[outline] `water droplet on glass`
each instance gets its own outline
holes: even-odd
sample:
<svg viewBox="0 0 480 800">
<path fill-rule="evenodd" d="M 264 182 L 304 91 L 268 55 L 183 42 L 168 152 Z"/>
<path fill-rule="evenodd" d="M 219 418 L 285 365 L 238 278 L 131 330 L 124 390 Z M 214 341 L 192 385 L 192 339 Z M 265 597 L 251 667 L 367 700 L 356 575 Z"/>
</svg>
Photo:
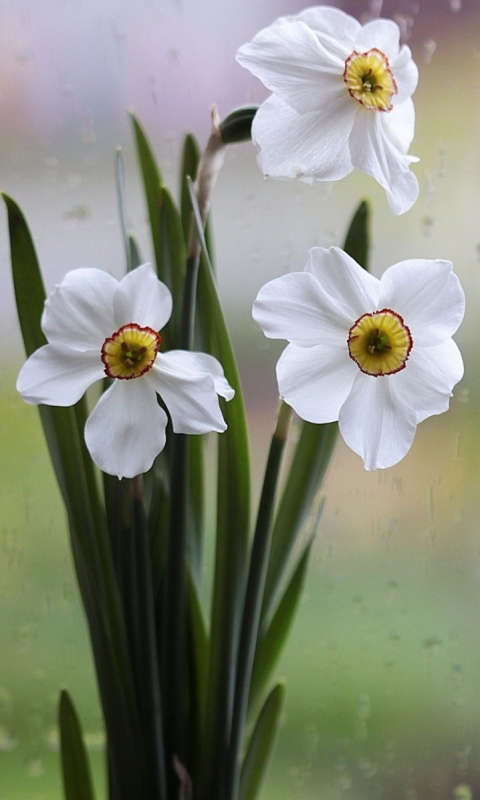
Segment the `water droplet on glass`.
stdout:
<svg viewBox="0 0 480 800">
<path fill-rule="evenodd" d="M 425 216 L 422 221 L 421 225 L 423 226 L 421 230 L 422 234 L 425 238 L 429 238 L 433 235 L 435 222 L 433 216 Z"/>
<path fill-rule="evenodd" d="M 45 737 L 45 744 L 48 749 L 54 752 L 58 752 L 59 748 L 59 732 L 57 728 L 53 728 L 49 731 L 48 731 Z"/>
<path fill-rule="evenodd" d="M 87 750 L 91 751 L 99 751 L 104 749 L 106 740 L 104 730 L 96 731 L 85 732 L 84 736 L 84 740 Z"/>
<path fill-rule="evenodd" d="M 425 64 L 430 64 L 434 53 L 436 49 L 436 43 L 433 39 L 429 39 L 424 42 L 423 47 L 423 59 Z"/>
<path fill-rule="evenodd" d="M 462 784 L 455 787 L 453 794 L 453 800 L 472 800 L 473 795 L 470 786 Z"/>
<path fill-rule="evenodd" d="M 424 640 L 423 645 L 424 649 L 429 652 L 434 652 L 438 651 L 443 642 L 439 637 L 433 635 Z"/>
<path fill-rule="evenodd" d="M 7 728 L 0 726 L 0 752 L 9 752 L 15 749 L 18 744 L 17 740 Z"/>
<path fill-rule="evenodd" d="M 28 774 L 32 777 L 39 777 L 43 774 L 44 770 L 44 763 L 40 757 L 30 759 L 27 763 L 27 768 Z"/>
</svg>

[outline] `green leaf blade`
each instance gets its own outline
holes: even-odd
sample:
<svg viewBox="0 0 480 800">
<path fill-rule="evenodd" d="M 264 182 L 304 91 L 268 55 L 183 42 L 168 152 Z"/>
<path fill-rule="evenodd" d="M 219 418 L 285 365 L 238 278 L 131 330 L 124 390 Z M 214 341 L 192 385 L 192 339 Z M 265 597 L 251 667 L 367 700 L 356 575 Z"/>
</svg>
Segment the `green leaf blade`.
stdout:
<svg viewBox="0 0 480 800">
<path fill-rule="evenodd" d="M 185 138 L 182 153 L 182 157 L 180 177 L 180 211 L 183 234 L 185 243 L 189 241 L 192 211 L 192 207 L 188 185 L 188 179 L 195 180 L 198 164 L 200 160 L 200 150 L 197 142 L 195 138 L 192 134 L 188 134 Z"/>
<path fill-rule="evenodd" d="M 140 122 L 132 112 L 130 116 L 132 121 L 136 145 L 138 160 L 142 177 L 147 208 L 150 225 L 154 254 L 158 277 L 163 281 L 162 266 L 161 232 L 160 225 L 160 212 L 162 201 L 162 193 L 161 189 L 162 181 L 161 173 L 152 148 Z"/>
<path fill-rule="evenodd" d="M 232 345 L 219 300 L 195 196 L 191 186 L 190 191 L 197 231 L 203 250 L 199 273 L 197 309 L 205 336 L 207 351 L 216 357 L 222 365 L 228 381 L 235 391 L 235 396 L 229 403 L 222 402 L 222 411 L 228 427 L 218 440 L 217 501 L 217 531 L 211 625 L 208 692 L 204 740 L 206 748 L 201 791 L 210 797 L 214 786 L 221 782 L 221 773 L 225 766 L 225 749 L 229 734 L 233 695 L 235 653 L 238 643 L 238 627 L 245 584 L 250 522 L 250 467 L 247 423 L 241 383 Z"/>
<path fill-rule="evenodd" d="M 2 194 L 7 207 L 12 261 L 12 273 L 20 325 L 27 355 L 28 357 L 37 349 L 47 343 L 40 326 L 40 321 L 43 311 L 45 299 L 45 290 L 32 237 L 24 216 L 16 202 L 6 194 Z"/>
<path fill-rule="evenodd" d="M 59 708 L 60 747 L 65 800 L 95 800 L 95 796 L 87 754 L 84 743 L 80 722 L 71 697 L 66 690 L 62 690 L 60 697 Z"/>
<path fill-rule="evenodd" d="M 344 243 L 343 248 L 358 264 L 368 271 L 369 267 L 370 233 L 369 235 L 370 217 L 370 208 L 367 201 L 362 201 L 357 208 L 351 221 L 349 227 Z"/>
<path fill-rule="evenodd" d="M 254 800 L 258 796 L 273 750 L 278 733 L 281 715 L 284 706 L 286 689 L 284 683 L 278 683 L 271 691 L 263 706 L 252 734 L 242 767 L 239 800 Z"/>
<path fill-rule="evenodd" d="M 120 607 L 109 547 L 104 510 L 98 493 L 93 466 L 83 439 L 83 428 L 86 417 L 86 406 L 83 398 L 76 406 L 67 408 L 40 406 L 39 411 L 56 476 L 68 515 L 73 556 L 81 593 L 89 623 L 99 681 L 99 686 L 109 734 L 114 742 L 115 763 L 126 787 L 141 786 L 143 781 L 142 755 L 139 751 L 134 732 L 138 725 L 133 700 L 132 684 Z M 46 342 L 40 324 L 45 297 L 41 273 L 32 238 L 24 216 L 17 203 L 4 194 L 8 214 L 12 269 L 18 313 L 26 351 L 28 356 Z"/>
<path fill-rule="evenodd" d="M 312 543 L 312 539 L 302 554 L 285 589 L 257 646 L 251 684 L 249 701 L 250 709 L 255 709 L 266 687 L 280 656 L 292 626 L 301 597 L 303 591 Z"/>
</svg>

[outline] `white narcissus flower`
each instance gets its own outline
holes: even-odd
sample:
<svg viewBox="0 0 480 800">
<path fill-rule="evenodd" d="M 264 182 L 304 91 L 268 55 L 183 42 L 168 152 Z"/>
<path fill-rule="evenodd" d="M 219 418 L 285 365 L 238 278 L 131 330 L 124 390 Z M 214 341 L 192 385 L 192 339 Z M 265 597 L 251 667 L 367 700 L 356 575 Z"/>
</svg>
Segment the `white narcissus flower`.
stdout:
<svg viewBox="0 0 480 800">
<path fill-rule="evenodd" d="M 465 302 L 463 291 L 450 262 L 439 260 L 407 260 L 391 266 L 379 280 L 365 271 L 340 248 L 312 248 L 309 261 L 303 272 L 287 274 L 268 283 L 261 289 L 254 304 L 253 315 L 267 337 L 285 339 L 290 342 L 277 363 L 277 375 L 280 395 L 302 419 L 315 423 L 325 423 L 338 420 L 341 434 L 349 447 L 362 457 L 367 470 L 390 467 L 400 461 L 410 449 L 418 424 L 427 417 L 447 411 L 453 387 L 463 377 L 463 362 L 458 347 L 451 338 L 463 319 Z"/>
<path fill-rule="evenodd" d="M 150 265 L 146 264 L 130 272 L 119 282 L 107 273 L 96 269 L 80 269 L 69 272 L 46 302 L 42 318 L 42 329 L 49 343 L 32 354 L 19 373 L 17 388 L 26 403 L 68 406 L 75 404 L 90 386 L 107 375 L 114 382 L 101 397 L 88 418 L 85 428 L 85 440 L 93 460 L 105 473 L 130 478 L 147 471 L 165 445 L 168 416 L 158 402 L 157 393 L 170 413 L 173 430 L 178 433 L 199 434 L 226 429 L 217 394 L 229 400 L 235 395 L 225 377 L 220 363 L 208 354 L 178 350 L 161 353 L 161 330 L 169 320 L 172 308 L 171 292 L 157 277 Z"/>
<path fill-rule="evenodd" d="M 299 179 L 309 183 L 315 179 L 333 181 L 343 178 L 356 167 L 374 177 L 386 191 L 389 204 L 393 214 L 403 214 L 413 205 L 418 195 L 418 181 L 408 166 L 419 159 L 407 154 L 414 134 L 415 113 L 411 97 L 417 85 L 418 71 L 407 46 L 399 44 L 400 32 L 398 25 L 391 20 L 377 19 L 363 26 L 357 20 L 338 9 L 326 5 L 307 9 L 295 16 L 281 18 L 258 34 L 238 51 L 237 60 L 263 82 L 272 94 L 258 110 L 253 122 L 252 139 L 260 147 L 259 164 L 264 174 L 276 178 Z"/>
</svg>

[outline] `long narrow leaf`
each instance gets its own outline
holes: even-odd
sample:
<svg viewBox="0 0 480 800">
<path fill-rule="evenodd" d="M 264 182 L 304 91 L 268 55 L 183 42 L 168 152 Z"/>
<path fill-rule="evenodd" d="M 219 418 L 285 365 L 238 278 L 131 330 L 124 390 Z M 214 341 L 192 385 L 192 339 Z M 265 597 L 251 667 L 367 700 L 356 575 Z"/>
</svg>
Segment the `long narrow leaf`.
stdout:
<svg viewBox="0 0 480 800">
<path fill-rule="evenodd" d="M 152 149 L 144 131 L 137 117 L 132 112 L 130 115 L 132 120 L 135 137 L 138 159 L 142 176 L 148 213 L 150 224 L 153 247 L 159 278 L 163 280 L 160 270 L 161 258 L 161 247 L 159 215 L 162 200 L 161 193 L 161 185 L 162 181 L 161 174 Z"/>
<path fill-rule="evenodd" d="M 180 181 L 180 211 L 185 243 L 188 247 L 191 233 L 192 213 L 191 188 L 188 183 L 195 181 L 199 162 L 201 156 L 198 144 L 192 134 L 186 134 L 182 155 L 182 159 Z M 210 260 L 210 265 L 213 271 L 214 266 L 213 261 L 212 240 L 210 223 L 207 219 L 204 232 L 206 247 Z"/>
<path fill-rule="evenodd" d="M 362 266 L 365 270 L 369 270 L 369 260 L 370 238 L 369 230 L 370 220 L 370 209 L 367 201 L 362 201 L 359 205 L 350 223 L 349 228 L 344 243 L 343 249 Z"/>
<path fill-rule="evenodd" d="M 167 188 L 163 185 L 161 189 L 160 228 L 160 240 L 161 278 L 170 289 L 173 299 L 173 307 L 172 316 L 169 325 L 169 347 L 180 347 L 180 331 L 182 300 L 182 295 L 185 279 L 186 249 L 184 240 L 180 215 Z"/>
<path fill-rule="evenodd" d="M 65 800 L 95 800 L 93 785 L 88 759 L 83 739 L 81 727 L 77 713 L 72 700 L 67 691 L 63 690 L 60 695 L 59 712 L 60 746 Z"/>
<path fill-rule="evenodd" d="M 188 178 L 194 181 L 196 176 L 198 164 L 200 159 L 200 150 L 195 138 L 192 134 L 187 134 L 184 141 L 180 177 L 180 208 L 181 220 L 185 244 L 189 242 L 192 213 L 192 207 L 190 194 L 188 184 Z"/>
<path fill-rule="evenodd" d="M 206 723 L 204 736 L 205 748 L 204 773 L 202 777 L 203 792 L 206 797 L 211 796 L 214 782 L 218 785 L 225 768 L 225 757 L 231 721 L 235 672 L 234 666 L 238 641 L 239 616 L 244 595 L 250 518 L 250 484 L 248 439 L 243 395 L 234 353 L 219 301 L 194 193 L 191 191 L 192 205 L 204 257 L 201 261 L 198 290 L 198 303 L 203 312 L 208 351 L 218 358 L 224 369 L 226 377 L 236 393 L 231 402 L 221 405 L 228 429 L 219 436 L 218 451 L 217 526 L 214 582 L 211 619 L 211 639 Z"/>
<path fill-rule="evenodd" d="M 257 797 L 272 754 L 280 723 L 280 719 L 284 704 L 286 691 L 284 683 L 278 683 L 272 690 L 267 698 L 261 711 L 254 729 L 242 767 L 239 800 L 253 800 Z"/>
<path fill-rule="evenodd" d="M 271 441 L 260 499 L 255 528 L 249 559 L 248 575 L 242 614 L 236 669 L 234 701 L 226 776 L 226 796 L 233 800 L 237 800 L 239 795 L 240 765 L 247 717 L 251 678 L 257 645 L 266 573 L 271 540 L 273 515 L 279 477 L 292 411 L 288 404 L 281 402 L 276 428 Z"/>
<path fill-rule="evenodd" d="M 99 679 L 99 686 L 116 767 L 128 792 L 129 785 L 142 786 L 142 755 L 137 746 L 135 735 L 138 725 L 132 700 L 132 688 L 119 602 L 103 512 L 95 483 L 92 466 L 86 451 L 82 430 L 85 414 L 84 400 L 74 408 L 40 407 L 41 418 L 60 489 L 65 503 L 70 524 L 72 551 L 82 597 L 88 618 Z M 39 323 L 45 294 L 33 241 L 25 219 L 17 204 L 10 198 L 4 195 L 8 213 L 11 249 L 12 270 L 19 317 L 28 355 L 45 342 Z"/>
<path fill-rule="evenodd" d="M 290 467 L 277 513 L 273 534 L 264 598 L 262 617 L 264 621 L 268 618 L 277 592 L 281 585 L 294 547 L 303 524 L 310 511 L 312 502 L 318 491 L 330 461 L 337 434 L 337 422 L 321 425 L 305 422 L 301 426 L 301 432 Z"/>
<path fill-rule="evenodd" d="M 291 628 L 301 597 L 304 586 L 312 542 L 311 540 L 302 554 L 286 588 L 276 607 L 270 622 L 258 644 L 252 676 L 249 703 L 251 709 L 255 709 L 259 699 L 265 689 L 283 649 Z"/>
<path fill-rule="evenodd" d="M 126 210 L 125 189 L 125 174 L 123 156 L 120 146 L 116 151 L 115 158 L 115 171 L 117 194 L 118 205 L 120 225 L 124 246 L 126 265 L 126 271 L 129 272 L 134 268 L 131 258 L 132 254 L 130 246 L 128 231 Z"/>
<path fill-rule="evenodd" d="M 206 697 L 208 663 L 209 639 L 206 622 L 195 578 L 189 569 L 188 578 L 188 610 L 189 632 L 189 649 L 191 666 L 190 673 L 191 722 L 190 739 L 190 748 L 192 759 L 192 774 L 197 775 L 201 768 L 204 747 L 203 732 L 205 725 Z"/>
</svg>

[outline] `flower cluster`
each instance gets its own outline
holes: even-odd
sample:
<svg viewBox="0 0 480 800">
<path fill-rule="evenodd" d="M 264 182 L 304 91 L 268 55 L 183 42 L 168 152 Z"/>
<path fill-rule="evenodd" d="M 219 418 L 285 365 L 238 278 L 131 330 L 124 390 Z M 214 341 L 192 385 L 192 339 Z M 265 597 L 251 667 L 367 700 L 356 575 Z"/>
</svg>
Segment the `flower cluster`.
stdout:
<svg viewBox="0 0 480 800">
<path fill-rule="evenodd" d="M 464 316 L 464 294 L 449 262 L 418 260 L 395 264 L 377 281 L 339 248 L 314 248 L 304 272 L 286 275 L 267 284 L 258 295 L 252 314 L 267 335 L 290 341 L 277 366 L 280 396 L 305 420 L 319 424 L 337 420 L 346 443 L 363 458 L 367 470 L 394 465 L 409 451 L 419 421 L 447 410 L 452 389 L 464 374 L 461 354 L 451 338 Z M 297 178 L 306 182 L 341 179 L 357 167 L 375 178 L 384 187 L 393 214 L 405 213 L 417 199 L 419 183 L 409 167 L 415 158 L 407 154 L 414 134 L 415 115 L 412 99 L 419 75 L 408 46 L 400 44 L 400 29 L 392 20 L 378 19 L 364 25 L 335 7 L 321 6 L 304 10 L 296 16 L 280 18 L 239 50 L 236 58 L 273 92 L 254 116 L 252 138 L 260 148 L 259 161 L 264 174 L 279 178 Z M 49 343 L 31 356 L 18 377 L 18 389 L 28 403 L 73 405 L 91 384 L 106 376 L 114 382 L 101 397 L 86 423 L 85 439 L 93 459 L 106 473 L 130 477 L 147 470 L 164 446 L 168 410 L 174 431 L 193 434 L 226 429 L 217 396 L 233 397 L 220 364 L 212 356 L 178 350 L 163 353 L 160 331 L 171 315 L 171 294 L 146 264 L 119 281 L 96 269 L 70 272 L 45 305 L 42 326 Z"/>
<path fill-rule="evenodd" d="M 150 265 L 146 264 L 130 272 L 119 282 L 107 273 L 96 269 L 80 269 L 69 272 L 45 304 L 41 327 L 49 343 L 35 352 L 28 360 L 19 374 L 17 388 L 26 403 L 65 406 L 75 404 L 92 384 L 107 376 L 114 382 L 101 396 L 86 423 L 85 440 L 93 460 L 104 472 L 122 477 L 132 477 L 149 469 L 155 458 L 165 446 L 168 416 L 156 398 L 158 393 L 169 414 L 174 432 L 194 434 L 225 430 L 226 426 L 219 406 L 218 394 L 230 401 L 234 393 L 225 378 L 220 363 L 209 354 L 179 350 L 162 352 L 160 331 L 169 320 L 173 308 L 170 291 L 156 276 Z"/>
</svg>

